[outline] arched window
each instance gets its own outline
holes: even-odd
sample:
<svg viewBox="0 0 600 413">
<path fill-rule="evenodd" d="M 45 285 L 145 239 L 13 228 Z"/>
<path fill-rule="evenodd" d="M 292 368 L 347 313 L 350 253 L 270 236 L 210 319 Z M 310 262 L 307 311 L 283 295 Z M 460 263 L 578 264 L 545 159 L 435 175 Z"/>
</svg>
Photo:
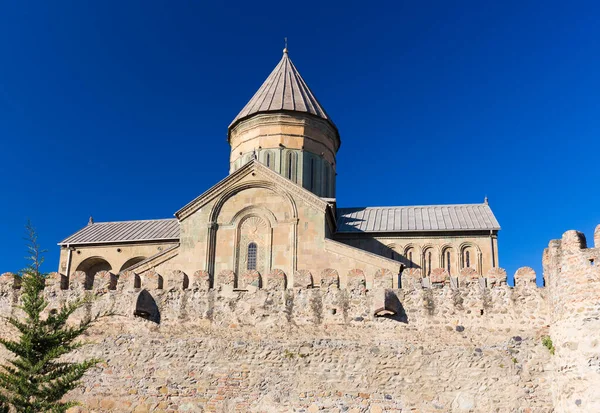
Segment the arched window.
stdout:
<svg viewBox="0 0 600 413">
<path fill-rule="evenodd" d="M 409 260 L 408 264 L 409 268 L 413 268 L 412 251 L 409 251 L 408 254 L 408 262 Z"/>
<path fill-rule="evenodd" d="M 470 252 L 467 250 L 465 253 L 465 267 L 470 267 Z"/>
<path fill-rule="evenodd" d="M 449 251 L 447 251 L 446 256 L 446 268 L 449 275 L 451 272 L 451 252 Z"/>
<path fill-rule="evenodd" d="M 431 268 L 432 262 L 432 254 L 431 249 L 429 249 L 424 252 L 423 259 L 424 257 L 423 266 L 423 276 L 429 276 L 431 272 L 432 266 Z"/>
<path fill-rule="evenodd" d="M 252 242 L 248 245 L 247 258 L 247 270 L 256 270 L 257 264 L 257 244 L 253 242 Z"/>
</svg>

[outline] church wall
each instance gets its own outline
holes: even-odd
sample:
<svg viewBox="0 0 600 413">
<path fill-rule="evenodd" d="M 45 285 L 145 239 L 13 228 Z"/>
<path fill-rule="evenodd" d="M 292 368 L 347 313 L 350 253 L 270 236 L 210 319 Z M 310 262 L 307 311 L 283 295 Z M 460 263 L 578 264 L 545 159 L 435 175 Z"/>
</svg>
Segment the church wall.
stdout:
<svg viewBox="0 0 600 413">
<path fill-rule="evenodd" d="M 108 262 L 112 272 L 117 273 L 121 270 L 124 264 L 131 259 L 138 257 L 143 258 L 147 258 L 156 254 L 176 244 L 177 243 L 157 243 L 117 244 L 94 246 L 73 246 L 74 250 L 71 255 L 71 261 L 70 272 L 72 273 L 78 270 L 81 264 L 87 259 L 100 258 Z M 65 275 L 67 268 L 68 252 L 67 248 L 61 248 L 59 262 L 59 271 Z"/>
<path fill-rule="evenodd" d="M 479 274 L 486 274 L 491 268 L 499 266 L 498 260 L 497 237 L 492 238 L 488 235 L 456 235 L 456 233 L 442 233 L 431 236 L 424 235 L 418 237 L 404 236 L 395 236 L 384 234 L 368 234 L 364 233 L 356 234 L 346 233 L 348 234 L 336 234 L 335 239 L 344 243 L 388 258 L 392 258 L 401 262 L 407 267 L 424 269 L 424 253 L 430 249 L 432 253 L 432 269 L 439 268 L 446 268 L 446 252 L 451 251 L 451 275 L 458 275 L 465 265 L 465 251 L 469 251 L 470 267 L 476 269 Z M 408 252 L 412 252 L 412 262 L 408 258 Z M 494 241 L 494 248 L 491 247 Z"/>
</svg>

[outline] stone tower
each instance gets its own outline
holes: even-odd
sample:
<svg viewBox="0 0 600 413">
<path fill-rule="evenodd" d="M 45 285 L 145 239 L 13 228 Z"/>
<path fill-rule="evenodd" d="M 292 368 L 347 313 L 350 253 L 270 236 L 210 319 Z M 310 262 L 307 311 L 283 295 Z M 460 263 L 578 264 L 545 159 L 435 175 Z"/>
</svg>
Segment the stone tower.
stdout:
<svg viewBox="0 0 600 413">
<path fill-rule="evenodd" d="M 336 155 L 341 143 L 337 128 L 307 85 L 290 59 L 286 47 L 281 60 L 259 89 L 228 127 L 228 140 L 231 146 L 230 163 L 230 174 L 254 158 L 276 172 L 321 197 L 335 198 Z"/>
</svg>

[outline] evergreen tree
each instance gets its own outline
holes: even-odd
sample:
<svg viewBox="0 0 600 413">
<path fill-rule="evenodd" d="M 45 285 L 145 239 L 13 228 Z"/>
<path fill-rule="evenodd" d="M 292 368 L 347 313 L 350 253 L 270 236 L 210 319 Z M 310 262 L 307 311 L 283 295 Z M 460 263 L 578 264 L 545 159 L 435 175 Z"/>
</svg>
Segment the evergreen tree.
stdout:
<svg viewBox="0 0 600 413">
<path fill-rule="evenodd" d="M 39 247 L 35 231 L 29 223 L 27 229 L 29 243 L 28 247 L 30 264 L 21 274 L 21 290 L 23 318 L 10 317 L 6 320 L 19 331 L 19 337 L 15 340 L 0 338 L 0 343 L 15 356 L 0 367 L 0 413 L 15 411 L 21 413 L 62 412 L 75 405 L 75 402 L 60 402 L 64 395 L 79 385 L 82 377 L 86 371 L 97 364 L 100 360 L 92 359 L 79 363 L 69 362 L 68 354 L 85 344 L 78 339 L 96 320 L 88 317 L 75 326 L 68 326 L 67 322 L 70 316 L 87 301 L 81 300 L 63 305 L 58 310 L 52 310 L 48 316 L 43 317 L 42 313 L 48 304 L 43 295 L 45 280 L 45 275 L 39 271 L 43 262 L 42 251 Z"/>
</svg>

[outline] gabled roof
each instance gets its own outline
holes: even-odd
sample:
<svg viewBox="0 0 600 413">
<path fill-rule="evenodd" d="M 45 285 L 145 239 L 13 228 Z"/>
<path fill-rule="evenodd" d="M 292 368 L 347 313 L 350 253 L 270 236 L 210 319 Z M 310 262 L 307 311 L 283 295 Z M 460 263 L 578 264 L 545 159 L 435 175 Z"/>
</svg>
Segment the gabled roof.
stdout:
<svg viewBox="0 0 600 413">
<path fill-rule="evenodd" d="M 438 205 L 415 206 L 381 207 L 337 208 L 337 233 L 374 232 L 403 232 L 448 231 L 493 230 L 499 230 L 500 226 L 488 204 L 476 204 Z"/>
<path fill-rule="evenodd" d="M 246 105 L 231 123 L 229 128 L 233 127 L 237 122 L 250 116 L 260 113 L 284 111 L 291 111 L 307 113 L 321 118 L 328 121 L 335 127 L 335 126 L 306 83 L 290 59 L 286 48 L 285 50 L 281 60 L 262 85 Z"/>
<path fill-rule="evenodd" d="M 58 245 L 76 244 L 96 244 L 122 242 L 155 241 L 179 241 L 179 224 L 177 219 L 170 219 L 144 220 L 131 221 L 109 222 L 100 222 L 89 224 L 59 243 Z"/>
<path fill-rule="evenodd" d="M 274 184 L 284 186 L 287 191 L 294 193 L 302 197 L 305 201 L 319 209 L 326 210 L 329 204 L 316 195 L 272 170 L 256 160 L 252 160 L 244 165 L 234 172 L 197 197 L 177 211 L 175 215 L 181 222 L 204 205 L 225 192 L 234 183 L 240 180 L 245 176 L 256 173 L 256 180 L 263 180 L 266 178 Z"/>
</svg>

